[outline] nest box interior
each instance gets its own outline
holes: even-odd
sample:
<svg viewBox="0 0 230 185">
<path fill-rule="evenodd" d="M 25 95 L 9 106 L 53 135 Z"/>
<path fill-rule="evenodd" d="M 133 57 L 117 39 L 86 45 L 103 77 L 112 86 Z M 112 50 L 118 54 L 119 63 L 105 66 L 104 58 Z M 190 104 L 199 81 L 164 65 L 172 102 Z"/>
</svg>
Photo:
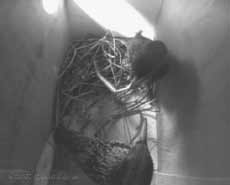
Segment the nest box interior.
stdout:
<svg viewBox="0 0 230 185">
<path fill-rule="evenodd" d="M 192 1 L 186 0 L 127 0 L 128 4 L 141 15 L 153 31 L 146 34 L 153 39 L 159 39 L 165 43 L 171 56 L 169 73 L 160 81 L 158 96 L 160 111 L 156 127 L 159 143 L 157 154 L 157 160 L 158 166 L 154 181 L 158 185 L 162 184 L 195 185 L 212 185 L 229 184 L 230 149 L 227 142 L 230 138 L 229 129 L 230 116 L 229 111 L 230 103 L 229 96 L 230 92 L 229 63 L 230 35 L 229 30 L 230 2 L 226 0 L 196 0 Z M 80 39 L 88 35 L 100 37 L 104 35 L 107 24 L 103 25 L 90 14 L 74 0 L 59 1 L 49 0 L 0 0 L 0 7 L 0 61 L 0 145 L 1 149 L 0 158 L 0 181 L 4 184 L 10 184 L 15 177 L 15 171 L 29 171 L 31 176 L 38 163 L 43 149 L 52 128 L 53 113 L 57 78 L 60 65 L 63 61 L 67 49 L 72 41 Z M 17 182 L 23 184 L 25 177 L 21 174 Z M 127 22 L 122 28 L 129 27 Z M 117 8 L 117 18 L 120 12 Z M 119 30 L 113 30 L 120 34 Z M 30 177 L 31 183 L 34 178 Z M 135 32 L 139 31 L 137 26 Z"/>
</svg>

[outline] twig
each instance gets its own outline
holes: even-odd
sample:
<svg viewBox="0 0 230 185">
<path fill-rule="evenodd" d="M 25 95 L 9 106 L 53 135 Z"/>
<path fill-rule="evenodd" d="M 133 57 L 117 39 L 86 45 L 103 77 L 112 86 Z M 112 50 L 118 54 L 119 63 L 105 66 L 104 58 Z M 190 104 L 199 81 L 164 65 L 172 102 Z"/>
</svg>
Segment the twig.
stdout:
<svg viewBox="0 0 230 185">
<path fill-rule="evenodd" d="M 125 87 L 120 89 L 116 89 L 112 84 L 101 75 L 97 67 L 96 62 L 94 59 L 94 64 L 96 72 L 96 73 L 98 77 L 111 92 L 116 93 L 122 92 L 127 90 L 131 87 L 133 82 L 132 82 Z"/>
<path fill-rule="evenodd" d="M 73 56 L 72 56 L 70 61 L 66 67 L 63 71 L 59 76 L 60 79 L 66 72 L 73 63 L 77 53 L 77 51 L 78 50 L 74 49 L 73 54 Z"/>
</svg>

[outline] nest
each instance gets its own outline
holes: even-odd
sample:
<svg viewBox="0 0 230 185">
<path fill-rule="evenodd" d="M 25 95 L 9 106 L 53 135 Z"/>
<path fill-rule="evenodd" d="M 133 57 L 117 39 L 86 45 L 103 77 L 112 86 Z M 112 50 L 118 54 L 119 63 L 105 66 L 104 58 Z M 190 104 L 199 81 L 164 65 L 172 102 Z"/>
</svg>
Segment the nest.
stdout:
<svg viewBox="0 0 230 185">
<path fill-rule="evenodd" d="M 146 111 L 157 111 L 155 94 L 156 90 L 155 85 L 151 80 L 151 76 L 141 79 L 137 79 L 133 70 L 133 62 L 130 57 L 129 48 L 127 42 L 128 38 L 114 37 L 110 32 L 102 38 L 91 38 L 75 41 L 68 50 L 65 59 L 60 68 L 57 90 L 56 124 L 62 123 L 66 116 L 77 113 L 83 124 L 82 131 L 90 124 L 94 122 L 92 114 L 92 107 L 96 106 L 100 102 L 107 98 L 116 105 L 116 110 L 103 121 L 98 128 L 95 135 L 96 136 L 104 129 L 107 124 L 115 123 L 119 119 L 133 115 L 138 114 L 142 115 Z M 145 122 L 142 118 L 140 122 Z"/>
</svg>

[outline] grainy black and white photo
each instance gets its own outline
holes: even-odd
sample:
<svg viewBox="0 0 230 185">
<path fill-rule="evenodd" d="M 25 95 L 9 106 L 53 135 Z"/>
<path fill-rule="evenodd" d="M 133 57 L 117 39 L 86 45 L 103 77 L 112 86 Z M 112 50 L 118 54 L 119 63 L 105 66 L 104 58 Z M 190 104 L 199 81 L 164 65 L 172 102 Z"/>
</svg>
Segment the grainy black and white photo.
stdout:
<svg viewBox="0 0 230 185">
<path fill-rule="evenodd" d="M 228 143 L 230 137 L 230 0 L 0 0 L 0 185 L 230 185 L 230 147 Z"/>
</svg>

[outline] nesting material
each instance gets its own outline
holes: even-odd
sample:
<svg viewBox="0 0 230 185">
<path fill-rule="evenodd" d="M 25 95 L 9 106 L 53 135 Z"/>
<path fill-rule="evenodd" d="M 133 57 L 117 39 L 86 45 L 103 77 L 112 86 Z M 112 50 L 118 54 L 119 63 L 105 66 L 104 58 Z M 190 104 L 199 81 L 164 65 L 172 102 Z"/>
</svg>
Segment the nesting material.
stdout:
<svg viewBox="0 0 230 185">
<path fill-rule="evenodd" d="M 150 185 L 153 170 L 153 164 L 147 143 L 147 124 L 146 115 L 154 116 L 157 111 L 156 100 L 156 73 L 163 69 L 161 63 L 155 62 L 155 69 L 151 62 L 153 60 L 150 49 L 151 41 L 139 35 L 133 38 L 114 37 L 110 32 L 102 38 L 90 38 L 76 41 L 72 44 L 60 69 L 59 77 L 57 86 L 56 109 L 56 130 L 54 134 L 54 139 L 56 144 L 69 152 L 74 157 L 73 161 L 78 163 L 85 173 L 94 181 L 101 185 L 130 184 L 139 184 L 145 180 L 144 185 Z M 121 133 L 125 128 L 119 131 L 112 129 L 112 133 L 108 128 L 116 124 L 120 121 L 128 119 L 127 125 L 132 124 L 133 129 L 131 134 L 128 130 L 124 134 L 128 140 L 118 142 L 114 142 L 108 139 L 108 135 L 112 135 L 116 131 L 121 139 Z M 144 62 L 149 66 L 145 66 L 146 72 L 140 73 L 140 64 L 136 62 Z M 146 132 L 141 132 L 142 128 L 146 128 Z M 139 171 L 135 170 L 138 165 Z M 136 179 L 132 179 L 135 175 Z"/>
<path fill-rule="evenodd" d="M 150 154 L 151 148 L 146 144 L 149 139 L 149 131 L 147 134 L 147 125 L 151 126 L 154 121 L 155 112 L 158 112 L 156 100 L 157 81 L 167 73 L 167 66 L 163 59 L 166 49 L 161 41 L 153 42 L 143 37 L 139 34 L 133 38 L 114 37 L 110 32 L 102 38 L 90 38 L 76 41 L 72 44 L 67 53 L 64 61 L 60 68 L 57 86 L 56 105 L 56 125 L 54 131 L 50 135 L 49 139 L 43 151 L 37 167 L 35 176 L 44 178 L 35 178 L 34 184 L 73 184 L 82 179 L 76 178 L 63 178 L 63 172 L 65 177 L 73 175 L 79 174 L 79 167 L 85 172 L 79 176 L 86 175 L 92 180 L 101 185 L 115 185 L 119 184 L 134 185 L 149 185 L 151 181 L 153 169 L 153 162 Z M 114 142 L 107 138 L 115 133 L 117 134 L 120 140 Z M 125 128 L 114 129 L 113 125 L 121 125 L 122 121 Z M 90 180 L 86 183 L 84 177 L 82 183 L 90 184 Z M 122 138 L 123 133 L 128 140 Z M 131 124 L 132 131 L 128 130 Z M 50 177 L 59 177 L 54 179 Z"/>
<path fill-rule="evenodd" d="M 146 140 L 141 142 L 137 142 L 134 146 L 128 146 L 122 143 L 112 142 L 104 142 L 97 138 L 93 139 L 89 137 L 84 136 L 80 133 L 66 128 L 61 125 L 55 131 L 54 138 L 57 144 L 62 146 L 70 152 L 74 162 L 79 164 L 84 172 L 95 182 L 100 185 L 141 185 L 150 185 L 153 173 L 153 165 L 151 157 L 146 144 Z M 146 132 L 146 124 L 144 124 L 142 130 Z"/>
<path fill-rule="evenodd" d="M 137 114 L 141 114 L 145 111 L 156 111 L 155 98 L 155 85 L 152 81 L 151 75 L 148 75 L 143 78 L 136 78 L 134 69 L 133 68 L 134 64 L 129 52 L 129 39 L 119 37 L 118 39 L 111 34 L 107 34 L 102 38 L 91 38 L 84 40 L 79 40 L 74 42 L 68 51 L 64 62 L 61 67 L 59 75 L 57 101 L 58 108 L 57 106 L 56 116 L 57 124 L 64 122 L 70 123 L 70 119 L 73 119 L 73 115 L 77 115 L 77 122 L 82 124 L 80 130 L 83 132 L 90 124 L 94 124 L 96 128 L 95 136 L 98 136 L 105 126 L 116 122 L 122 118 Z M 103 105 L 105 100 L 110 100 L 106 102 L 112 102 L 112 111 L 106 115 L 99 115 L 103 117 L 99 124 L 97 119 L 98 111 Z"/>
</svg>

